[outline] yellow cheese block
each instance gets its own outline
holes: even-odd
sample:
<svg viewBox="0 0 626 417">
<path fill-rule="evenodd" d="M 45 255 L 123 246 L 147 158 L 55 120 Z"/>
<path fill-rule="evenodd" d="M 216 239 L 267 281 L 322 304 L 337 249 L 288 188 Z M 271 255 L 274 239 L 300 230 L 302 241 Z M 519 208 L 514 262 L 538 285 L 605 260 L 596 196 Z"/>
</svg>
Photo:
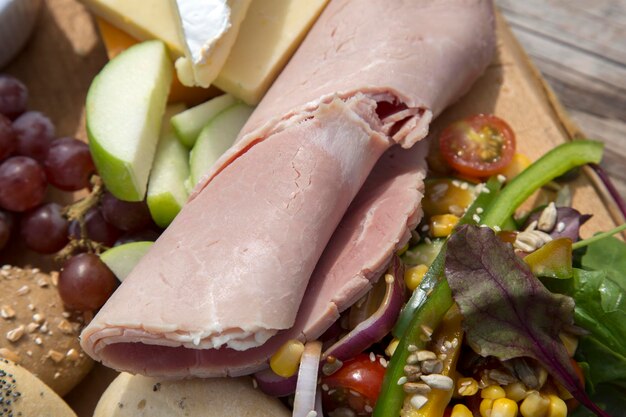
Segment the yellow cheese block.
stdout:
<svg viewBox="0 0 626 417">
<path fill-rule="evenodd" d="M 214 85 L 251 105 L 257 104 L 294 52 L 329 0 L 253 0 L 242 23 L 238 37 L 225 64 L 216 80 Z M 135 38 L 145 40 L 157 38 L 163 40 L 168 46 L 174 58 L 184 56 L 184 46 L 178 35 L 177 19 L 171 4 L 168 0 L 80 0 L 96 14 Z"/>
<path fill-rule="evenodd" d="M 195 87 L 187 87 L 181 84 L 177 78 L 173 77 L 168 98 L 168 103 L 184 103 L 189 106 L 193 106 L 203 102 L 222 93 L 221 91 L 214 87 L 207 89 Z M 100 18 L 96 18 L 100 33 L 108 55 L 110 60 L 126 49 L 140 41 Z"/>
<path fill-rule="evenodd" d="M 241 26 L 237 40 L 230 53 L 229 57 L 214 84 L 223 90 L 252 105 L 257 104 L 295 51 L 329 0 L 253 0 L 248 10 L 246 17 Z"/>
</svg>

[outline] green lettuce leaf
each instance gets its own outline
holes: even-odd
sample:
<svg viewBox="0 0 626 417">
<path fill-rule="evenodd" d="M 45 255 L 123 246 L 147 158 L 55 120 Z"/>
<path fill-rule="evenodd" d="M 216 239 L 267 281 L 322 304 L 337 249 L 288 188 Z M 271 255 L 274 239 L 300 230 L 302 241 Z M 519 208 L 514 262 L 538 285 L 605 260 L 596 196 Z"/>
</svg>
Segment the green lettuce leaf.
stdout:
<svg viewBox="0 0 626 417">
<path fill-rule="evenodd" d="M 530 357 L 535 359 L 580 402 L 599 416 L 609 416 L 590 400 L 579 382 L 564 346 L 558 336 L 563 327 L 573 323 L 574 301 L 568 296 L 551 293 L 532 273 L 527 265 L 516 256 L 511 246 L 499 240 L 491 229 L 472 226 L 463 226 L 449 239 L 445 272 L 453 296 L 461 311 L 468 342 L 476 352 L 484 356 L 494 356 L 502 360 L 520 357 Z"/>
</svg>

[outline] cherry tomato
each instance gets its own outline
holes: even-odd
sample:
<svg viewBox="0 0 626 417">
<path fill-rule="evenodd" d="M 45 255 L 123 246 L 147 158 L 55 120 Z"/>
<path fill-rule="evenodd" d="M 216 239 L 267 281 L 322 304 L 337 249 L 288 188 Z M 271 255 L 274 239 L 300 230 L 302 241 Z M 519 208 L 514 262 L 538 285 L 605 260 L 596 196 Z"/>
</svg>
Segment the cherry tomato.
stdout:
<svg viewBox="0 0 626 417">
<path fill-rule="evenodd" d="M 454 123 L 448 127 L 441 133 L 439 142 L 441 154 L 451 167 L 463 174 L 474 177 L 484 177 L 496 174 L 506 167 L 512 160 L 515 153 L 515 137 L 513 131 L 507 123 L 494 115 L 478 114 L 464 119 Z"/>
<path fill-rule="evenodd" d="M 380 392 L 385 371 L 379 360 L 378 355 L 373 362 L 368 354 L 363 353 L 344 362 L 342 367 L 332 375 L 322 377 L 322 397 L 325 414 L 340 408 L 346 408 L 353 411 L 356 416 L 370 416 L 376 403 Z"/>
</svg>

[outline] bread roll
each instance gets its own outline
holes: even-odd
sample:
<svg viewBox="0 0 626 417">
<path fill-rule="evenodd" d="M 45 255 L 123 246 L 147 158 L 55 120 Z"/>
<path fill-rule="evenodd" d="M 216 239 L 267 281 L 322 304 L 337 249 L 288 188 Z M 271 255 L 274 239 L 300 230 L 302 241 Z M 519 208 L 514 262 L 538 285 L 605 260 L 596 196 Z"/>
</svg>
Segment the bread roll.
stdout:
<svg viewBox="0 0 626 417">
<path fill-rule="evenodd" d="M 51 275 L 43 273 L 36 269 L 23 269 L 15 267 L 5 266 L 0 269 L 0 357 L 14 361 L 27 369 L 55 391 L 58 395 L 63 396 L 79 383 L 92 367 L 93 362 L 81 349 L 78 340 L 82 317 L 66 312 L 55 284 L 55 272 Z"/>
<path fill-rule="evenodd" d="M 179 416 L 194 417 L 219 417 L 226 416 L 249 417 L 272 417 L 291 416 L 291 412 L 278 400 L 268 396 L 253 387 L 251 378 L 232 378 L 195 379 L 176 381 L 163 381 L 158 379 L 122 373 L 111 384 L 102 396 L 97 406 L 93 417 L 175 417 Z"/>
<path fill-rule="evenodd" d="M 53 391 L 40 380 L 24 368 L 12 362 L 5 359 L 0 359 L 0 415 L 7 416 L 40 417 L 76 417 L 76 415 L 64 401 Z"/>
</svg>

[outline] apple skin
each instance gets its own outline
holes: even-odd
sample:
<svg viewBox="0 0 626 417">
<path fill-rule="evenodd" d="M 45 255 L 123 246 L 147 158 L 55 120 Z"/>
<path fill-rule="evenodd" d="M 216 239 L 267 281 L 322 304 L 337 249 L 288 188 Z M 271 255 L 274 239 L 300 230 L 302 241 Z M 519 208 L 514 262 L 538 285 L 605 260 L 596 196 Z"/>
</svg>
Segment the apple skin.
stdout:
<svg viewBox="0 0 626 417">
<path fill-rule="evenodd" d="M 188 194 L 184 184 L 189 175 L 189 150 L 176 139 L 170 122 L 175 114 L 180 114 L 185 108 L 181 105 L 169 105 L 165 115 L 148 185 L 147 202 L 151 215 L 156 224 L 163 228 L 167 227 L 173 220 L 187 200 Z"/>
<path fill-rule="evenodd" d="M 193 188 L 197 184 L 216 161 L 234 142 L 238 134 L 255 108 L 241 103 L 239 103 L 226 109 L 213 118 L 203 129 L 190 153 L 190 181 L 187 183 Z"/>
<path fill-rule="evenodd" d="M 198 105 L 178 114 L 171 119 L 172 128 L 183 145 L 190 149 L 193 147 L 203 127 L 205 126 L 217 115 L 228 108 L 234 105 L 237 101 L 234 97 L 228 94 L 225 94 L 214 98 L 204 103 Z"/>
<path fill-rule="evenodd" d="M 107 250 L 100 255 L 100 259 L 113 271 L 118 280 L 123 281 L 128 275 L 139 261 L 148 251 L 152 246 L 154 242 L 144 241 L 134 242 L 119 245 Z"/>
<path fill-rule="evenodd" d="M 165 108 L 173 71 L 166 46 L 160 41 L 147 41 L 133 46 L 110 61 L 94 79 L 87 94 L 86 111 L 87 131 L 91 153 L 98 172 L 107 188 L 117 198 L 127 201 L 142 201 L 146 193 L 148 179 L 157 145 L 161 123 Z"/>
</svg>

